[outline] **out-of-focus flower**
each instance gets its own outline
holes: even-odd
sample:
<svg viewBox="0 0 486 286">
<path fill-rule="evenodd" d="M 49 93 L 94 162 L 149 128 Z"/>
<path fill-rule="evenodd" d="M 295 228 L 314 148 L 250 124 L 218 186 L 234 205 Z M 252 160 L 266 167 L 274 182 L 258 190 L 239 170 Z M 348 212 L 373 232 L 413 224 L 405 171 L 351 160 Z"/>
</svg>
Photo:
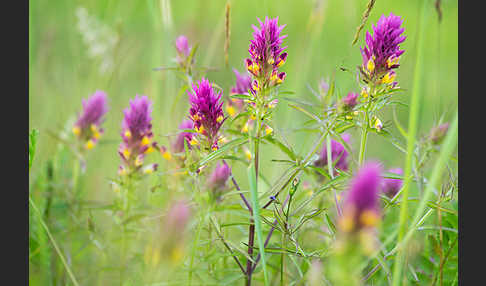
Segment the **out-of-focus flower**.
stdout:
<svg viewBox="0 0 486 286">
<path fill-rule="evenodd" d="M 235 73 L 236 81 L 235 86 L 232 87 L 230 91 L 230 95 L 237 94 L 242 94 L 249 95 L 248 90 L 252 90 L 251 77 L 247 74 L 241 74 L 235 69 L 233 69 L 234 75 Z M 241 111 L 243 107 L 243 100 L 241 99 L 232 98 L 230 102 L 226 105 L 226 109 L 227 113 L 231 116 L 235 116 L 237 112 Z"/>
<path fill-rule="evenodd" d="M 188 41 L 186 36 L 184 35 L 180 35 L 176 40 L 176 48 L 178 53 L 186 57 L 188 57 L 189 56 L 191 47 L 189 47 Z"/>
<path fill-rule="evenodd" d="M 250 40 L 249 52 L 251 57 L 246 59 L 246 67 L 251 74 L 263 84 L 259 87 L 257 89 L 280 84 L 285 78 L 286 74 L 278 71 L 279 67 L 283 65 L 287 58 L 287 53 L 282 51 L 284 51 L 286 47 L 281 46 L 283 39 L 287 37 L 286 35 L 280 37 L 280 33 L 286 25 L 278 26 L 278 17 L 274 19 L 270 19 L 266 17 L 263 23 L 259 18 L 258 21 L 261 27 L 252 26 L 254 30 L 253 36 L 253 40 Z"/>
<path fill-rule="evenodd" d="M 235 73 L 236 81 L 235 86 L 232 87 L 230 93 L 233 94 L 244 94 L 249 95 L 248 90 L 252 89 L 251 88 L 251 79 L 249 75 L 247 74 L 241 74 L 235 69 L 233 69 L 234 75 Z"/>
<path fill-rule="evenodd" d="M 104 74 L 113 70 L 114 64 L 114 50 L 119 40 L 118 34 L 112 29 L 108 25 L 104 24 L 98 19 L 95 16 L 89 15 L 87 9 L 83 7 L 78 7 L 76 10 L 76 15 L 78 19 L 77 26 L 79 31 L 83 38 L 83 41 L 88 48 L 88 56 L 93 59 L 100 59 L 101 63 L 99 67 L 99 73 Z"/>
<path fill-rule="evenodd" d="M 195 130 L 199 133 L 195 137 L 194 135 L 191 141 L 192 146 L 200 144 L 196 137 L 204 136 L 209 146 L 213 151 L 218 149 L 219 130 L 225 119 L 222 108 L 223 102 L 221 98 L 223 92 L 215 93 L 211 84 L 207 79 L 203 78 L 192 86 L 194 93 L 188 91 L 191 107 L 189 111 L 191 120 L 193 121 Z"/>
<path fill-rule="evenodd" d="M 404 50 L 400 50 L 400 45 L 406 38 L 406 36 L 401 36 L 404 30 L 401 26 L 403 21 L 402 21 L 401 17 L 391 14 L 386 18 L 383 14 L 376 24 L 376 26 L 372 25 L 373 35 L 367 32 L 366 37 L 366 44 L 364 48 L 361 48 L 361 52 L 363 59 L 362 68 L 369 77 L 369 79 L 374 81 L 379 80 L 386 84 L 393 83 L 396 76 L 395 72 L 391 70 L 399 67 L 399 58 L 404 52 Z"/>
<path fill-rule="evenodd" d="M 356 93 L 350 92 L 343 100 L 343 104 L 347 107 L 351 109 L 359 102 L 357 102 L 358 94 Z"/>
<path fill-rule="evenodd" d="M 184 151 L 184 141 L 186 142 L 189 149 L 191 148 L 191 147 L 190 143 L 194 134 L 190 132 L 180 132 L 175 140 L 172 144 L 172 148 L 174 153 L 179 153 Z M 184 129 L 193 129 L 194 127 L 193 122 L 190 120 L 184 120 L 179 127 L 179 129 L 183 130 Z"/>
<path fill-rule="evenodd" d="M 396 179 L 387 178 L 383 179 L 382 189 L 385 195 L 391 198 L 395 196 L 403 185 L 403 180 L 401 179 Z M 394 169 L 389 169 L 388 172 L 391 173 L 398 175 L 403 175 L 403 170 L 400 168 L 392 168 Z"/>
<path fill-rule="evenodd" d="M 188 223 L 191 216 L 191 211 L 189 205 L 186 201 L 181 200 L 173 203 L 168 212 L 165 222 L 165 229 L 169 234 L 180 235 L 185 229 Z"/>
<path fill-rule="evenodd" d="M 339 225 L 342 231 L 349 232 L 357 230 L 376 226 L 379 220 L 380 213 L 379 206 L 379 190 L 382 182 L 381 173 L 381 168 L 379 164 L 374 162 L 368 162 L 360 169 L 353 179 L 348 193 L 344 202 L 343 213 L 339 221 Z"/>
<path fill-rule="evenodd" d="M 186 62 L 190 54 L 191 50 L 191 46 L 189 46 L 187 37 L 184 35 L 180 35 L 176 40 L 175 44 L 177 52 L 176 62 L 180 65 L 184 67 L 187 63 Z"/>
<path fill-rule="evenodd" d="M 226 164 L 218 164 L 211 174 L 208 180 L 208 187 L 212 190 L 216 197 L 218 197 L 220 192 L 224 189 L 226 182 L 230 176 L 231 175 L 231 171 L 230 167 Z"/>
<path fill-rule="evenodd" d="M 429 137 L 432 143 L 437 144 L 441 142 L 445 136 L 447 132 L 449 127 L 449 123 L 444 123 L 432 128 L 430 132 Z"/>
<path fill-rule="evenodd" d="M 329 85 L 326 80 L 325 81 L 322 77 L 319 83 L 319 90 L 322 96 L 326 95 L 329 89 Z"/>
<path fill-rule="evenodd" d="M 179 264 L 184 256 L 185 252 L 185 231 L 191 218 L 192 214 L 189 204 L 184 200 L 180 200 L 172 203 L 164 219 L 160 223 L 158 230 L 154 232 L 151 242 L 148 243 L 145 250 L 144 259 L 146 264 L 155 267 L 157 266 L 161 259 L 173 265 Z"/>
<path fill-rule="evenodd" d="M 90 97 L 86 100 L 82 100 L 83 109 L 72 129 L 73 133 L 83 142 L 86 149 L 90 149 L 94 147 L 97 141 L 100 137 L 104 130 L 100 127 L 103 120 L 103 117 L 108 110 L 106 95 L 103 91 L 98 90 Z"/>
<path fill-rule="evenodd" d="M 153 137 L 151 121 L 151 103 L 147 97 L 148 96 L 140 96 L 136 95 L 135 99 L 130 100 L 130 107 L 124 110 L 124 118 L 122 122 L 122 129 L 121 136 L 123 140 L 119 148 L 119 155 L 121 156 L 123 164 L 119 167 L 119 174 L 124 175 L 141 170 L 145 173 L 151 173 L 157 169 L 158 165 L 156 164 L 152 164 L 142 168 L 144 158 L 146 154 L 154 151 L 157 147 L 157 143 L 152 141 Z"/>
<path fill-rule="evenodd" d="M 337 141 L 332 139 L 331 142 L 331 158 L 333 162 L 334 168 L 344 171 L 348 171 L 348 163 L 347 161 L 348 153 L 344 147 L 341 143 Z M 315 161 L 314 165 L 322 168 L 328 164 L 327 149 L 327 144 L 325 143 L 319 154 L 319 159 Z M 348 133 L 344 133 L 341 137 L 348 145 L 350 141 L 350 136 Z"/>
<path fill-rule="evenodd" d="M 358 103 L 357 98 L 358 100 L 358 95 L 357 93 L 349 92 L 348 95 L 341 100 L 337 103 L 338 112 L 348 112 L 352 110 Z M 347 115 L 350 116 L 352 115 Z"/>
</svg>

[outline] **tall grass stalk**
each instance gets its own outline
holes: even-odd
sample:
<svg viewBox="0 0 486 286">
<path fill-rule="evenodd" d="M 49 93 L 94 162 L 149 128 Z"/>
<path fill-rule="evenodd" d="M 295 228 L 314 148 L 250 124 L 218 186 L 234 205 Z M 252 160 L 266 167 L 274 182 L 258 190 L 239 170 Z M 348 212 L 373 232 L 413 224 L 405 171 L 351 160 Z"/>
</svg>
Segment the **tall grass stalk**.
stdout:
<svg viewBox="0 0 486 286">
<path fill-rule="evenodd" d="M 264 274 L 264 281 L 265 285 L 269 285 L 267 269 L 266 264 L 265 249 L 260 216 L 260 207 L 258 201 L 258 196 L 256 174 L 255 164 L 251 164 L 248 170 L 248 177 L 250 185 L 251 195 L 251 199 L 253 206 L 253 215 L 259 248 L 260 253 L 261 257 Z M 251 271 L 248 275 L 251 283 Z"/>
<path fill-rule="evenodd" d="M 51 234 L 48 227 L 47 226 L 43 220 L 40 212 L 32 199 L 29 194 L 29 202 L 35 213 L 42 227 L 43 227 L 47 234 L 53 246 L 61 260 L 71 280 L 75 286 L 79 286 L 79 285 L 72 271 L 66 261 L 64 257 L 55 240 Z"/>
<path fill-rule="evenodd" d="M 402 241 L 407 228 L 408 212 L 408 201 L 410 185 L 411 181 L 413 157 L 415 148 L 416 135 L 418 126 L 418 120 L 421 96 L 421 91 L 423 76 L 423 69 L 422 64 L 424 60 L 423 58 L 424 44 L 424 33 L 427 26 L 426 23 L 428 12 L 429 11 L 428 6 L 429 1 L 423 1 L 422 11 L 418 31 L 417 55 L 416 57 L 414 77 L 414 85 L 412 91 L 409 120 L 407 135 L 407 154 L 404 172 L 404 186 L 402 190 L 402 203 L 400 207 L 398 242 Z M 399 280 L 402 279 L 401 271 L 402 271 L 404 262 L 403 251 L 400 251 L 395 262 L 393 272 L 393 286 L 399 285 Z"/>
</svg>

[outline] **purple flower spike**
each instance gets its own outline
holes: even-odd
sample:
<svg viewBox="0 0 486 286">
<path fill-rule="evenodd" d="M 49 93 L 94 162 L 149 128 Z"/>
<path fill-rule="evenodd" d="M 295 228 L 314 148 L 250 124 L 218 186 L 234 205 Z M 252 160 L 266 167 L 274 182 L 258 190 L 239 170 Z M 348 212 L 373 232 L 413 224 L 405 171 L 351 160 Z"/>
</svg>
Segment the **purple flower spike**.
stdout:
<svg viewBox="0 0 486 286">
<path fill-rule="evenodd" d="M 209 187 L 214 190 L 216 191 L 221 189 L 225 186 L 226 182 L 231 174 L 231 170 L 229 166 L 226 164 L 218 164 L 210 176 L 208 182 Z"/>
<path fill-rule="evenodd" d="M 119 148 L 119 153 L 125 166 L 120 166 L 119 171 L 120 175 L 125 175 L 131 172 L 140 170 L 143 164 L 143 160 L 146 154 L 152 152 L 157 146 L 157 142 L 152 142 L 153 134 L 151 130 L 152 127 L 151 122 L 151 103 L 147 97 L 148 96 L 140 96 L 136 95 L 135 99 L 130 100 L 130 107 L 124 110 L 124 118 L 122 122 L 122 129 L 121 136 L 123 140 Z M 150 173 L 156 170 L 156 167 L 142 169 L 146 173 Z"/>
<path fill-rule="evenodd" d="M 384 194 L 391 198 L 395 196 L 403 185 L 403 180 L 401 179 L 393 179 L 385 178 L 384 180 L 383 178 L 383 183 L 382 187 Z M 389 173 L 391 173 L 399 175 L 403 175 L 403 170 L 400 168 L 396 168 L 388 170 Z"/>
<path fill-rule="evenodd" d="M 401 17 L 391 14 L 386 18 L 383 14 L 376 24 L 376 26 L 372 25 L 373 35 L 367 32 L 366 37 L 366 44 L 364 48 L 360 48 L 363 59 L 363 69 L 369 74 L 372 79 L 375 74 L 380 78 L 393 69 L 399 67 L 399 58 L 404 52 L 404 50 L 400 50 L 400 45 L 406 38 L 406 36 L 401 36 L 404 30 L 401 26 L 403 21 L 402 21 Z M 393 82 L 392 73 L 386 80 L 390 83 Z"/>
<path fill-rule="evenodd" d="M 184 151 L 184 140 L 186 141 L 188 148 L 191 148 L 190 142 L 191 142 L 193 135 L 193 133 L 187 132 L 180 132 L 175 140 L 172 145 L 173 150 L 175 153 L 179 153 Z M 194 127 L 193 122 L 190 120 L 184 120 L 179 127 L 179 129 L 193 129 Z"/>
<path fill-rule="evenodd" d="M 358 102 L 357 103 L 358 94 L 356 93 L 351 92 L 343 99 L 343 103 L 347 108 L 351 109 L 355 106 L 356 106 Z"/>
<path fill-rule="evenodd" d="M 190 115 L 189 118 L 193 121 L 195 130 L 202 136 L 206 137 L 209 147 L 213 150 L 218 150 L 218 132 L 225 119 L 222 108 L 223 102 L 221 99 L 223 92 L 215 93 L 211 84 L 207 79 L 203 78 L 192 86 L 194 93 L 188 91 L 191 107 L 189 111 Z M 197 140 L 193 137 L 190 144 L 194 145 L 197 144 Z"/>
<path fill-rule="evenodd" d="M 331 143 L 331 158 L 334 164 L 334 168 L 344 171 L 348 171 L 348 163 L 347 161 L 348 153 L 342 144 L 332 138 Z M 315 161 L 314 165 L 322 168 L 328 164 L 327 149 L 327 144 L 324 145 L 319 155 L 319 160 Z M 341 137 L 348 145 L 350 141 L 350 136 L 348 133 L 344 133 Z"/>
<path fill-rule="evenodd" d="M 274 19 L 270 19 L 266 17 L 263 23 L 259 18 L 258 21 L 261 27 L 252 26 L 254 30 L 253 36 L 253 40 L 250 40 L 249 53 L 252 59 L 246 59 L 246 64 L 248 71 L 256 77 L 264 80 L 264 85 L 269 83 L 278 84 L 283 81 L 269 81 L 278 74 L 278 68 L 285 63 L 288 54 L 284 51 L 286 47 L 281 46 L 283 39 L 287 37 L 286 35 L 280 37 L 280 33 L 286 25 L 278 26 L 278 17 Z"/>
<path fill-rule="evenodd" d="M 73 127 L 73 133 L 80 139 L 85 142 L 85 148 L 89 149 L 93 148 L 95 144 L 103 132 L 103 128 L 100 128 L 104 116 L 108 110 L 107 102 L 107 98 L 106 94 L 102 91 L 97 90 L 92 96 L 87 99 L 88 100 L 83 99 L 82 103 L 83 107 L 83 111 L 76 122 Z"/>
<path fill-rule="evenodd" d="M 343 231 L 347 232 L 365 227 L 371 227 L 376 225 L 379 219 L 379 190 L 382 183 L 381 172 L 381 168 L 379 164 L 374 162 L 368 162 L 358 172 L 351 182 L 351 186 L 344 203 L 344 210 L 343 215 L 340 219 L 340 226 Z"/>
</svg>

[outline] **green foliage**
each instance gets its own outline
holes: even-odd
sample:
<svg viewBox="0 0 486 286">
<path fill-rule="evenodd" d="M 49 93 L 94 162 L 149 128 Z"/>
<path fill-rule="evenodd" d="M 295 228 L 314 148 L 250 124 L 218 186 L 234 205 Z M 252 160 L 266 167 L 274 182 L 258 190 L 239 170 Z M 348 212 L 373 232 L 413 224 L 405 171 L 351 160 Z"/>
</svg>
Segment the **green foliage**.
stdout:
<svg viewBox="0 0 486 286">
<path fill-rule="evenodd" d="M 289 1 L 284 5 L 277 1 L 112 1 L 90 1 L 83 3 L 41 0 L 32 2 L 29 8 L 29 54 L 30 60 L 29 93 L 29 282 L 34 285 L 242 285 L 248 280 L 247 265 L 251 266 L 251 285 L 456 285 L 458 278 L 457 128 L 457 3 L 442 1 L 443 20 L 439 26 L 429 1 L 370 1 L 351 3 L 344 1 Z M 355 67 L 361 64 L 360 46 L 364 44 L 364 35 L 383 13 L 403 16 L 407 38 L 397 74 L 400 89 L 377 91 L 372 99 L 363 99 L 350 111 L 341 109 L 338 104 L 348 92 L 359 92 L 362 81 Z M 375 242 L 371 252 L 359 237 L 343 237 L 341 214 L 351 180 L 361 164 L 368 160 L 379 160 L 385 169 L 407 165 L 404 176 L 384 171 L 382 178 L 406 180 L 407 196 L 403 190 L 393 198 L 380 194 L 381 218 L 369 241 Z M 285 29 L 288 59 L 282 69 L 288 76 L 281 85 L 264 93 L 266 99 L 229 92 L 235 81 L 232 68 L 243 71 L 253 24 L 266 15 L 279 18 Z M 179 132 L 196 133 L 193 129 L 177 129 L 188 113 L 187 93 L 202 76 L 215 83 L 214 88 L 223 91 L 224 107 L 231 100 L 245 100 L 243 108 L 234 115 L 225 114 L 219 150 L 202 150 L 184 141 L 184 151 L 176 154 L 171 148 Z M 168 152 L 164 158 L 159 151 L 148 154 L 149 160 L 159 164 L 157 172 L 138 179 L 118 177 L 120 130 L 123 110 L 137 93 L 148 95 L 152 102 L 154 140 Z M 71 128 L 82 107 L 81 101 L 98 89 L 108 92 L 110 110 L 103 125 L 104 132 L 95 148 L 79 155 Z M 91 36 L 81 33 L 78 11 L 81 6 L 102 23 L 117 40 L 102 56 L 93 51 L 102 43 L 84 41 Z M 347 170 L 335 169 L 336 162 L 322 166 L 315 164 L 324 146 L 331 146 L 331 140 L 338 141 L 349 154 Z M 216 166 L 226 163 L 231 169 L 231 175 L 220 190 L 213 190 L 208 183 Z M 181 65 L 176 61 L 175 38 L 182 33 L 187 36 L 191 47 L 189 55 Z M 429 128 L 443 122 L 451 122 L 447 135 L 440 144 L 432 144 L 428 138 Z M 231 5 L 229 23 L 230 39 L 228 66 L 224 65 L 225 6 Z M 186 202 L 189 208 L 187 221 L 179 220 L 172 226 L 173 206 L 180 201 Z M 428 5 L 427 25 L 416 13 L 422 5 Z M 106 59 L 112 59 L 111 68 L 104 73 L 99 70 Z M 375 115 L 384 123 L 381 131 L 373 126 Z M 264 107 L 273 99 L 279 99 L 275 108 Z M 326 92 L 319 86 L 322 78 L 329 84 Z M 352 135 L 349 143 L 342 139 L 343 132 Z M 334 156 L 328 147 L 327 162 Z M 250 232 L 252 225 L 255 229 L 252 243 Z"/>
</svg>

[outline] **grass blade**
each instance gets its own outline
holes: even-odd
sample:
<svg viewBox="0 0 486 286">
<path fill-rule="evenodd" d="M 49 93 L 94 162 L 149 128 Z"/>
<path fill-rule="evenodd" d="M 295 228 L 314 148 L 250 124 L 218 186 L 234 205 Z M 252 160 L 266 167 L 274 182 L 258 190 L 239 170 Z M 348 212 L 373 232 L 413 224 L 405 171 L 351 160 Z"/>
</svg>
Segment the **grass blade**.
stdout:
<svg viewBox="0 0 486 286">
<path fill-rule="evenodd" d="M 260 216 L 260 207 L 258 201 L 258 196 L 256 176 L 254 163 L 253 162 L 247 170 L 251 193 L 251 200 L 253 209 L 253 213 L 255 225 L 255 229 L 257 236 L 258 244 L 264 273 L 264 277 L 265 285 L 269 285 L 265 253 L 264 244 L 264 240 L 261 223 Z"/>
<path fill-rule="evenodd" d="M 422 11 L 418 33 L 417 55 L 415 65 L 414 80 L 414 84 L 412 92 L 408 129 L 407 146 L 407 153 L 404 176 L 404 186 L 402 192 L 403 203 L 400 207 L 398 242 L 402 240 L 406 231 L 408 214 L 408 199 L 412 170 L 412 164 L 418 124 L 418 119 L 420 108 L 421 90 L 423 78 L 423 70 L 422 66 L 423 62 L 424 40 L 424 36 L 426 25 L 427 16 L 429 11 L 428 6 L 429 1 L 423 1 Z M 394 265 L 393 273 L 392 286 L 398 286 L 402 278 L 401 271 L 403 268 L 404 258 L 401 250 Z"/>
</svg>

